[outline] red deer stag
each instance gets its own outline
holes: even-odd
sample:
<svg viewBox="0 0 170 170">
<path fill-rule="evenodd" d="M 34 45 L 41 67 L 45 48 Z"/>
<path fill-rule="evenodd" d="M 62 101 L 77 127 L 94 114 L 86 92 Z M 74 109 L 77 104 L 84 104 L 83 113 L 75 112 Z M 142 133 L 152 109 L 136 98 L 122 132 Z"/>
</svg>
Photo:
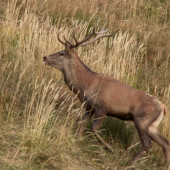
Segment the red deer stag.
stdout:
<svg viewBox="0 0 170 170">
<path fill-rule="evenodd" d="M 82 125 L 79 130 L 79 134 L 83 133 L 85 127 L 86 121 L 94 115 L 94 120 L 92 125 L 92 129 L 97 138 L 101 141 L 104 146 L 110 149 L 111 148 L 100 136 L 97 131 L 105 115 L 115 117 L 122 120 L 129 120 L 133 121 L 136 127 L 142 143 L 141 149 L 137 155 L 132 159 L 130 163 L 133 163 L 139 159 L 151 146 L 150 138 L 159 145 L 161 146 L 164 152 L 166 163 L 169 159 L 169 141 L 160 135 L 158 131 L 158 126 L 166 113 L 166 106 L 154 97 L 125 84 L 107 75 L 94 72 L 83 63 L 76 52 L 71 49 L 76 47 L 80 47 L 88 45 L 102 37 L 109 37 L 116 33 L 118 30 L 111 34 L 107 34 L 108 29 L 104 30 L 104 25 L 100 32 L 96 32 L 97 26 L 95 23 L 92 33 L 83 40 L 79 42 L 76 37 L 76 27 L 74 31 L 73 37 L 75 41 L 75 44 L 73 44 L 64 37 L 65 42 L 61 40 L 58 32 L 58 40 L 65 46 L 65 50 L 56 53 L 51 55 L 45 56 L 43 58 L 44 63 L 58 69 L 63 73 L 65 82 L 69 88 L 71 90 L 78 95 L 79 100 L 83 103 L 86 102 L 85 106 L 86 112 L 82 119 Z M 95 38 L 91 40 L 92 36 L 95 36 Z"/>
</svg>

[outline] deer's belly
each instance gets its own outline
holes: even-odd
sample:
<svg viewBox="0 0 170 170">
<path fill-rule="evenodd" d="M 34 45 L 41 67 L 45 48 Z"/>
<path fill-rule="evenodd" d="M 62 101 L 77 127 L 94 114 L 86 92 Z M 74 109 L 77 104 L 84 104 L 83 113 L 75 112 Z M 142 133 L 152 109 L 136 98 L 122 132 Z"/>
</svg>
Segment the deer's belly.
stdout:
<svg viewBox="0 0 170 170">
<path fill-rule="evenodd" d="M 120 114 L 116 113 L 107 113 L 106 115 L 108 116 L 115 117 L 122 120 L 133 120 L 132 114 L 130 113 L 125 114 L 123 113 L 118 113 Z"/>
</svg>

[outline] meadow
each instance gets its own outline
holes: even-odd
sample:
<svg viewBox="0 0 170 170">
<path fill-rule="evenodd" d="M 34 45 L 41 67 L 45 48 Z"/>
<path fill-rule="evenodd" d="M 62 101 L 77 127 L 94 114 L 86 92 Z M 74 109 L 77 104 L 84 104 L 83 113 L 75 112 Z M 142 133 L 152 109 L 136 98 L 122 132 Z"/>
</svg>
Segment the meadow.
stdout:
<svg viewBox="0 0 170 170">
<path fill-rule="evenodd" d="M 72 40 L 72 34 L 76 25 L 80 25 L 77 34 L 78 39 L 82 39 L 92 31 L 93 24 L 100 19 L 99 26 L 105 23 L 110 33 L 119 28 L 119 32 L 115 36 L 108 38 L 104 38 L 88 46 L 75 49 L 83 62 L 94 71 L 101 73 L 105 73 L 133 87 L 155 96 L 167 106 L 168 112 L 164 118 L 160 125 L 159 130 L 164 137 L 170 140 L 170 135 L 169 131 L 170 125 L 170 59 L 170 0 L 128 0 L 104 0 L 83 1 L 77 0 L 39 0 L 35 1 L 19 0 L 0 0 L 0 169 L 5 170 L 84 170 L 139 170 L 143 169 L 148 170 L 161 170 L 166 169 L 163 154 L 161 147 L 154 143 L 152 148 L 136 163 L 132 165 L 127 164 L 140 149 L 141 143 L 133 123 L 119 120 L 115 118 L 106 117 L 100 127 L 99 132 L 104 139 L 110 144 L 113 149 L 113 153 L 108 152 L 100 143 L 91 132 L 91 122 L 88 123 L 85 134 L 82 138 L 78 139 L 76 134 L 84 111 L 83 107 L 80 103 L 75 94 L 70 91 L 64 82 L 62 73 L 54 68 L 43 65 L 43 56 L 55 53 L 64 49 L 64 46 L 58 41 L 57 36 L 58 31 L 62 29 L 60 36 L 65 35 L 68 39 Z"/>
</svg>

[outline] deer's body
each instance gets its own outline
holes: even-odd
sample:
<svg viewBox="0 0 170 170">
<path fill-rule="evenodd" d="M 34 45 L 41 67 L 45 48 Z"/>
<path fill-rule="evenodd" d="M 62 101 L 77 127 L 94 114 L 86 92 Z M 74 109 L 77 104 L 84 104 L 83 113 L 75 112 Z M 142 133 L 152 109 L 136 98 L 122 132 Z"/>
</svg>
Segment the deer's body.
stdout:
<svg viewBox="0 0 170 170">
<path fill-rule="evenodd" d="M 106 115 L 112 116 L 124 120 L 133 120 L 133 116 L 137 113 L 141 112 L 148 112 L 152 110 L 154 114 L 156 109 L 161 109 L 163 106 L 156 98 L 142 91 L 138 90 L 119 81 L 107 75 L 103 74 L 96 73 L 89 69 L 80 59 L 75 52 L 75 58 L 72 58 L 69 64 L 69 69 L 67 68 L 62 71 L 64 75 L 64 79 L 70 90 L 74 91 L 78 96 L 79 100 L 83 103 L 86 102 L 86 109 L 94 111 L 99 107 L 104 107 L 107 111 Z"/>
<path fill-rule="evenodd" d="M 114 117 L 118 118 L 122 120 L 132 120 L 134 123 L 137 129 L 142 142 L 142 147 L 138 155 L 130 162 L 132 163 L 138 160 L 142 155 L 145 152 L 151 147 L 151 139 L 157 143 L 162 147 L 165 154 L 165 158 L 168 163 L 169 157 L 169 141 L 162 137 L 157 130 L 158 126 L 166 112 L 166 106 L 154 97 L 125 84 L 107 75 L 103 74 L 96 73 L 91 70 L 81 61 L 76 52 L 71 49 L 77 46 L 73 45 L 65 39 L 67 43 L 63 43 L 59 38 L 59 41 L 65 45 L 65 50 L 49 56 L 45 56 L 44 59 L 45 64 L 47 64 L 57 68 L 63 73 L 65 82 L 68 85 L 69 89 L 76 93 L 81 102 L 81 103 L 85 103 L 86 112 L 83 117 L 83 121 L 82 125 L 79 130 L 79 134 L 83 133 L 85 126 L 85 121 L 89 118 L 94 115 L 94 121 L 92 126 L 92 130 L 102 143 L 107 147 L 111 149 L 109 145 L 101 138 L 97 132 L 97 130 L 101 123 L 105 115 Z M 84 40 L 79 44 L 75 37 L 74 38 L 77 45 L 84 43 Z"/>
</svg>

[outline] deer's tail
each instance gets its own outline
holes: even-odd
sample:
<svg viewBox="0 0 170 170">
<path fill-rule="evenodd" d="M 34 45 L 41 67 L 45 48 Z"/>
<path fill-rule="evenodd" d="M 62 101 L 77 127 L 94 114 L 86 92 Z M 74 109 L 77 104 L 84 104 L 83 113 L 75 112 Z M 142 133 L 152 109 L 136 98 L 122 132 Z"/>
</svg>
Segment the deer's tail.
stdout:
<svg viewBox="0 0 170 170">
<path fill-rule="evenodd" d="M 164 115 L 168 114 L 167 113 L 167 108 L 165 104 L 164 106 Z"/>
</svg>

